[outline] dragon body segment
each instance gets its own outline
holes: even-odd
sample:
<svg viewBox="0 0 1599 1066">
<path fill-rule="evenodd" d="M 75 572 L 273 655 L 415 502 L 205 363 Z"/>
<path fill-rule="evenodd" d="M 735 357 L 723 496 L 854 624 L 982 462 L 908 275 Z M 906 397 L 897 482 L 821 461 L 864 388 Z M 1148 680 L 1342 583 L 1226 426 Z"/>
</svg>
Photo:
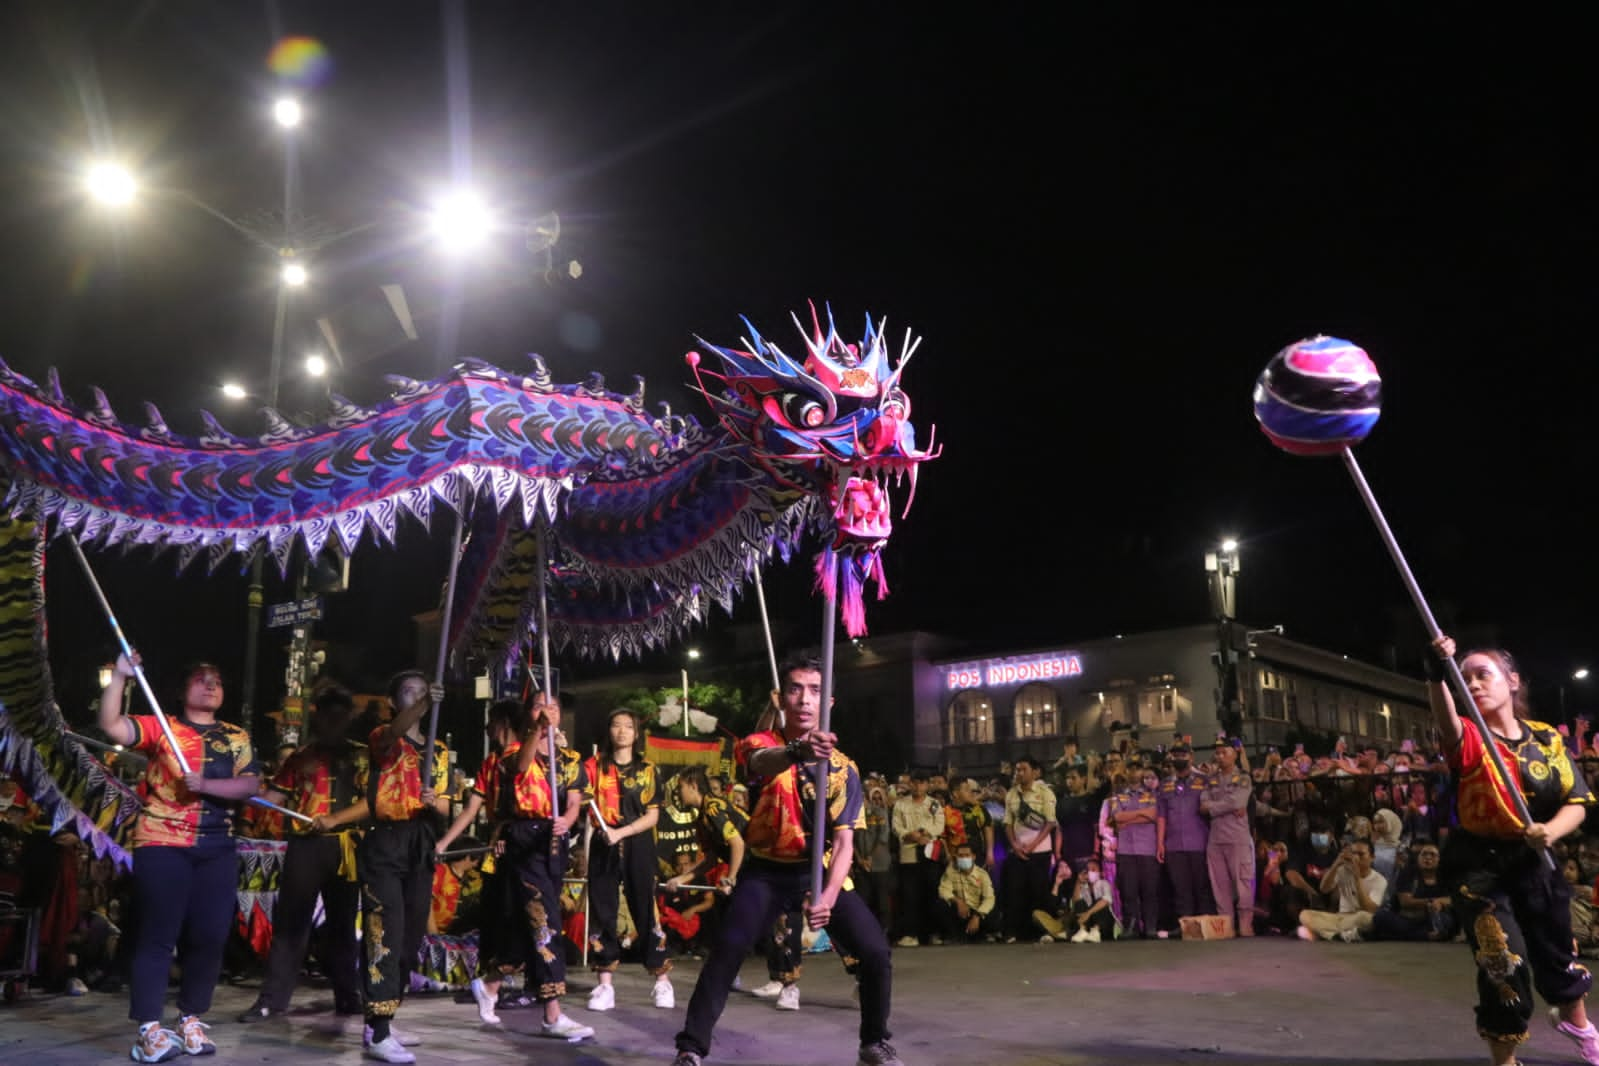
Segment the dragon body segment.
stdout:
<svg viewBox="0 0 1599 1066">
<path fill-rule="evenodd" d="M 452 613 L 452 643 L 508 665 L 536 634 L 538 534 L 546 536 L 549 628 L 553 647 L 580 655 L 618 658 L 669 642 L 716 603 L 728 609 L 754 570 L 775 555 L 787 561 L 809 533 L 821 537 L 818 579 L 832 591 L 835 573 L 847 631 L 864 632 L 863 587 L 874 579 L 883 592 L 881 553 L 891 531 L 890 482 L 915 477 L 934 449 L 918 449 L 900 376 L 915 346 L 908 334 L 897 358 L 890 360 L 882 327 L 869 319 L 862 340 L 848 343 L 813 313 L 802 356 L 792 357 L 753 330 L 738 348 L 699 343 L 722 367 L 701 367 L 698 352 L 685 357 L 716 416 L 709 429 L 690 418 L 646 413 L 642 378 L 628 395 L 609 391 L 597 373 L 576 385 L 556 385 L 537 355 L 526 375 L 465 361 L 439 382 L 391 378 L 392 398 L 368 409 L 334 396 L 331 417 L 322 426 L 298 427 L 268 409 L 264 436 L 236 437 L 204 412 L 201 437 L 175 434 L 152 405 L 143 426 L 123 424 L 97 389 L 88 408 L 69 403 L 52 371 L 43 388 L 0 363 L 0 480 L 5 482 L 2 562 L 11 581 L 41 581 L 40 531 L 48 522 L 88 543 L 170 547 L 183 567 L 202 557 L 214 568 L 230 555 L 266 552 L 285 572 L 296 543 L 315 554 L 331 544 L 347 554 L 366 536 L 390 543 L 406 514 L 427 524 L 439 502 L 460 515 L 467 534 Z M 76 811 L 114 828 L 130 814 L 128 797 L 63 731 L 44 665 L 42 616 L 6 615 L 4 652 L 33 667 L 0 671 L 7 752 L 28 736 L 53 781 L 77 782 L 68 800 Z"/>
</svg>

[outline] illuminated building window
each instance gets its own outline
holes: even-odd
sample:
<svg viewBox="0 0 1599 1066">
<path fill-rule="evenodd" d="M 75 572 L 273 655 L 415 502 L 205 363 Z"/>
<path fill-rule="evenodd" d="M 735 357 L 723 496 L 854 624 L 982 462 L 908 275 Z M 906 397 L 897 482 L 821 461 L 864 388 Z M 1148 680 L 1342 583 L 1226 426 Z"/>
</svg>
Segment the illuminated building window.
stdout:
<svg viewBox="0 0 1599 1066">
<path fill-rule="evenodd" d="M 992 743 L 994 739 L 994 712 L 991 702 L 984 693 L 972 691 L 959 693 L 950 704 L 949 718 L 950 728 L 949 744 L 983 744 Z"/>
<path fill-rule="evenodd" d="M 1055 735 L 1058 731 L 1057 724 L 1059 712 L 1058 696 L 1052 687 L 1043 683 L 1034 682 L 1023 686 L 1016 694 L 1013 705 L 1014 713 L 1014 735 L 1018 737 L 1038 737 Z"/>
<path fill-rule="evenodd" d="M 1177 724 L 1177 694 L 1174 687 L 1168 686 L 1144 691 L 1138 694 L 1138 723 L 1141 727 L 1156 728 L 1171 728 Z"/>
<path fill-rule="evenodd" d="M 1124 692 L 1112 691 L 1097 692 L 1100 709 L 1100 726 L 1107 731 L 1117 727 L 1127 727 L 1135 724 L 1128 700 L 1128 694 Z"/>
</svg>

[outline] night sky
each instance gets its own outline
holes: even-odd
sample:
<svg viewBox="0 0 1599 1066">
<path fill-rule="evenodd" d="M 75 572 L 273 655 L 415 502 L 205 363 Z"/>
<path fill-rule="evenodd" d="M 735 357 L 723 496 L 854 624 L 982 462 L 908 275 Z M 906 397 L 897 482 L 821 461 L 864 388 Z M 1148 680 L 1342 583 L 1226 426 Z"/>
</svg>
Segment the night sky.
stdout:
<svg viewBox="0 0 1599 1066">
<path fill-rule="evenodd" d="M 243 434 L 262 423 L 215 392 L 225 376 L 265 384 L 275 280 L 258 252 L 217 222 L 171 201 L 147 200 L 119 223 L 86 206 L 73 182 L 97 146 L 238 216 L 282 203 L 282 133 L 270 124 L 269 47 L 289 33 L 319 38 L 333 61 L 298 132 L 300 207 L 336 229 L 382 218 L 385 226 L 330 248 L 290 322 L 284 409 L 313 402 L 296 369 L 315 314 L 399 280 L 419 306 L 460 295 L 457 352 L 511 367 L 536 350 L 564 382 L 600 369 L 616 389 L 643 373 L 655 399 L 706 417 L 681 364 L 694 335 L 734 342 L 745 312 L 772 338 L 791 339 L 787 313 L 826 300 L 853 332 L 867 311 L 926 337 L 905 379 L 923 441 L 934 423 L 946 455 L 930 466 L 886 556 L 893 595 L 868 613 L 875 631 L 917 628 L 970 637 L 995 650 L 1071 642 L 1133 629 L 1205 620 L 1204 552 L 1228 533 L 1242 540 L 1239 610 L 1245 621 L 1378 662 L 1390 643 L 1412 667 L 1420 628 L 1342 465 L 1281 455 L 1258 432 L 1248 403 L 1253 380 L 1277 348 L 1315 332 L 1347 337 L 1369 349 L 1385 380 L 1384 416 L 1358 455 L 1445 628 L 1498 636 L 1545 687 L 1599 658 L 1591 543 L 1594 241 L 1593 90 L 1580 26 L 1489 21 L 1458 11 L 1213 13 L 1197 6 L 1067 15 L 1046 5 L 970 5 L 952 17 L 887 6 L 345 3 L 15 3 L 0 13 L 0 270 L 0 356 L 32 377 L 55 365 L 74 398 L 100 384 L 127 419 L 153 399 L 176 429 L 197 432 L 200 406 Z M 582 278 L 553 280 L 511 240 L 449 276 L 432 252 L 393 237 L 453 172 L 469 176 L 519 219 L 555 210 L 563 222 L 555 263 L 577 257 Z M 182 610 L 196 653 L 236 661 L 243 585 L 231 571 L 172 584 L 165 561 L 103 562 L 135 634 Z M 417 534 L 392 558 L 358 558 L 356 586 L 334 609 L 383 649 L 400 645 L 441 581 L 443 549 Z M 363 403 L 383 395 L 382 373 L 432 376 L 452 354 L 434 317 L 419 342 L 351 361 L 333 387 Z M 106 646 L 85 591 L 53 552 L 52 634 L 59 671 Z M 814 611 L 800 567 L 773 579 L 772 600 L 785 615 Z"/>
</svg>

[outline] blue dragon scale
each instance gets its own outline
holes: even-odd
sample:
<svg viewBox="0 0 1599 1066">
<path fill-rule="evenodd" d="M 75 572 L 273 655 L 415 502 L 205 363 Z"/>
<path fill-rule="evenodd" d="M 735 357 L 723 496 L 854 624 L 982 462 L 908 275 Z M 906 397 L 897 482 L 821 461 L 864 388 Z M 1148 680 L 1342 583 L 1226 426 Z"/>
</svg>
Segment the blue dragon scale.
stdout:
<svg viewBox="0 0 1599 1066">
<path fill-rule="evenodd" d="M 460 516 L 466 532 L 449 637 L 456 651 L 508 665 L 537 637 L 539 538 L 547 545 L 548 634 L 555 649 L 583 657 L 619 658 L 669 643 L 717 604 L 728 610 L 756 569 L 775 555 L 787 562 L 809 537 L 819 541 L 818 580 L 838 597 L 848 633 L 864 632 L 864 589 L 886 592 L 881 557 L 892 528 L 890 491 L 906 481 L 913 498 L 918 468 L 938 451 L 918 444 L 900 377 L 918 343 L 908 331 L 892 353 L 883 323 L 867 318 L 863 337 L 849 342 L 813 308 L 792 356 L 749 325 L 738 347 L 706 343 L 685 357 L 715 419 L 647 413 L 642 377 L 628 395 L 609 391 L 598 373 L 575 385 L 556 385 L 539 356 L 520 374 L 465 360 L 438 382 L 391 378 L 392 397 L 367 409 L 335 395 L 325 424 L 299 427 L 268 408 L 264 436 L 233 436 L 205 411 L 198 439 L 174 433 L 151 404 L 143 427 L 120 422 L 99 389 L 88 408 L 69 403 L 53 370 L 42 387 L 0 362 L 0 476 L 6 520 L 0 524 L 0 578 L 12 584 L 0 625 L 0 764 L 71 807 L 53 810 L 104 849 L 137 805 L 66 733 L 51 694 L 42 622 L 42 538 L 71 532 L 87 546 L 153 546 L 174 551 L 179 567 L 264 552 L 285 571 L 295 550 L 352 552 L 364 538 L 391 544 L 406 515 L 426 525 L 441 507 Z"/>
</svg>

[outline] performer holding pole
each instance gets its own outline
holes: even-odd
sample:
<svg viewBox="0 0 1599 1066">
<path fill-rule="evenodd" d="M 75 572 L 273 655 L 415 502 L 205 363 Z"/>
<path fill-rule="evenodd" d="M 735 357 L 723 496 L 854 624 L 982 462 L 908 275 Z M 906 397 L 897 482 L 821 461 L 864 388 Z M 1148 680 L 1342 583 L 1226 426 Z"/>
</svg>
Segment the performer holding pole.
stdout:
<svg viewBox="0 0 1599 1066">
<path fill-rule="evenodd" d="M 388 691 L 396 712 L 393 719 L 371 731 L 368 741 L 370 767 L 364 789 L 373 820 L 357 849 L 357 867 L 362 891 L 365 1011 L 364 1050 L 367 1057 L 391 1063 L 414 1063 L 415 1055 L 406 1048 L 420 1041 L 391 1026 L 415 966 L 429 916 L 436 819 L 450 811 L 447 793 L 448 753 L 437 740 L 427 760 L 420 725 L 423 713 L 443 699 L 442 685 L 430 684 L 422 670 L 406 670 L 391 679 Z M 430 777 L 423 778 L 424 761 L 432 767 Z"/>
<path fill-rule="evenodd" d="M 181 1054 L 202 1055 L 216 1052 L 201 1016 L 210 1008 L 234 914 L 238 881 L 238 863 L 232 817 L 238 803 L 259 791 L 259 772 L 247 731 L 217 718 L 224 697 L 220 671 L 200 662 L 185 672 L 182 709 L 176 721 L 168 720 L 153 702 L 154 716 L 125 716 L 122 697 L 128 678 L 143 675 L 138 655 L 119 655 L 100 702 L 98 724 L 112 741 L 149 755 L 142 791 L 146 802 L 133 829 L 133 889 L 137 918 L 129 979 L 130 1017 L 140 1028 L 130 1054 L 135 1062 L 162 1062 Z M 180 1018 L 177 1032 L 161 1027 L 160 1018 L 174 949 L 183 972 L 177 1002 Z"/>
<path fill-rule="evenodd" d="M 897 1066 L 901 1062 L 888 1042 L 892 956 L 880 925 L 860 898 L 843 887 L 851 864 L 854 830 L 863 826 L 863 789 L 857 768 L 835 745 L 836 737 L 819 727 L 824 700 L 822 663 L 814 659 L 792 660 L 781 673 L 784 731 L 756 733 L 741 740 L 734 751 L 752 790 L 752 808 L 747 830 L 748 856 L 689 1004 L 684 1028 L 677 1036 L 675 1066 L 698 1066 L 709 1051 L 713 1032 L 737 973 L 761 931 L 770 928 L 778 915 L 801 906 L 812 929 L 827 928 L 842 953 L 860 959 L 860 1066 Z M 810 894 L 809 858 L 828 851 L 827 883 L 814 895 Z M 826 768 L 821 791 L 801 765 L 821 760 Z M 815 833 L 812 809 L 821 809 L 823 835 Z"/>
<path fill-rule="evenodd" d="M 318 897 L 325 908 L 323 968 L 333 988 L 336 1014 L 363 1014 L 356 932 L 360 897 L 356 868 L 354 827 L 365 823 L 371 812 L 358 784 L 368 776 L 367 749 L 347 736 L 354 714 L 353 696 L 340 685 L 327 685 L 315 694 L 309 723 L 310 741 L 286 760 L 268 787 L 268 797 L 314 819 L 306 829 L 294 822 L 288 839 L 278 897 L 272 913 L 272 937 L 259 997 L 238 1019 L 249 1024 L 286 1013 L 310 940 Z"/>
<path fill-rule="evenodd" d="M 1584 1062 L 1599 1066 L 1599 1033 L 1586 1016 L 1585 999 L 1593 977 L 1576 959 L 1570 922 L 1569 889 L 1553 862 L 1549 846 L 1581 825 L 1593 798 L 1556 729 L 1528 718 L 1524 682 L 1511 655 L 1498 649 L 1472 651 L 1457 665 L 1454 641 L 1442 633 L 1350 447 L 1368 435 L 1380 413 L 1381 379 L 1366 352 L 1347 341 L 1320 335 L 1289 346 L 1276 354 L 1260 377 L 1254 393 L 1255 414 L 1268 438 L 1291 454 L 1340 456 L 1373 520 L 1438 653 L 1428 662 L 1429 690 L 1434 719 L 1456 777 L 1459 828 L 1450 833 L 1440 872 L 1454 887 L 1452 896 L 1478 963 L 1477 1025 L 1495 1066 L 1512 1066 L 1531 1017 L 1533 986 L 1551 1004 L 1550 1023 L 1577 1046 Z"/>
</svg>

